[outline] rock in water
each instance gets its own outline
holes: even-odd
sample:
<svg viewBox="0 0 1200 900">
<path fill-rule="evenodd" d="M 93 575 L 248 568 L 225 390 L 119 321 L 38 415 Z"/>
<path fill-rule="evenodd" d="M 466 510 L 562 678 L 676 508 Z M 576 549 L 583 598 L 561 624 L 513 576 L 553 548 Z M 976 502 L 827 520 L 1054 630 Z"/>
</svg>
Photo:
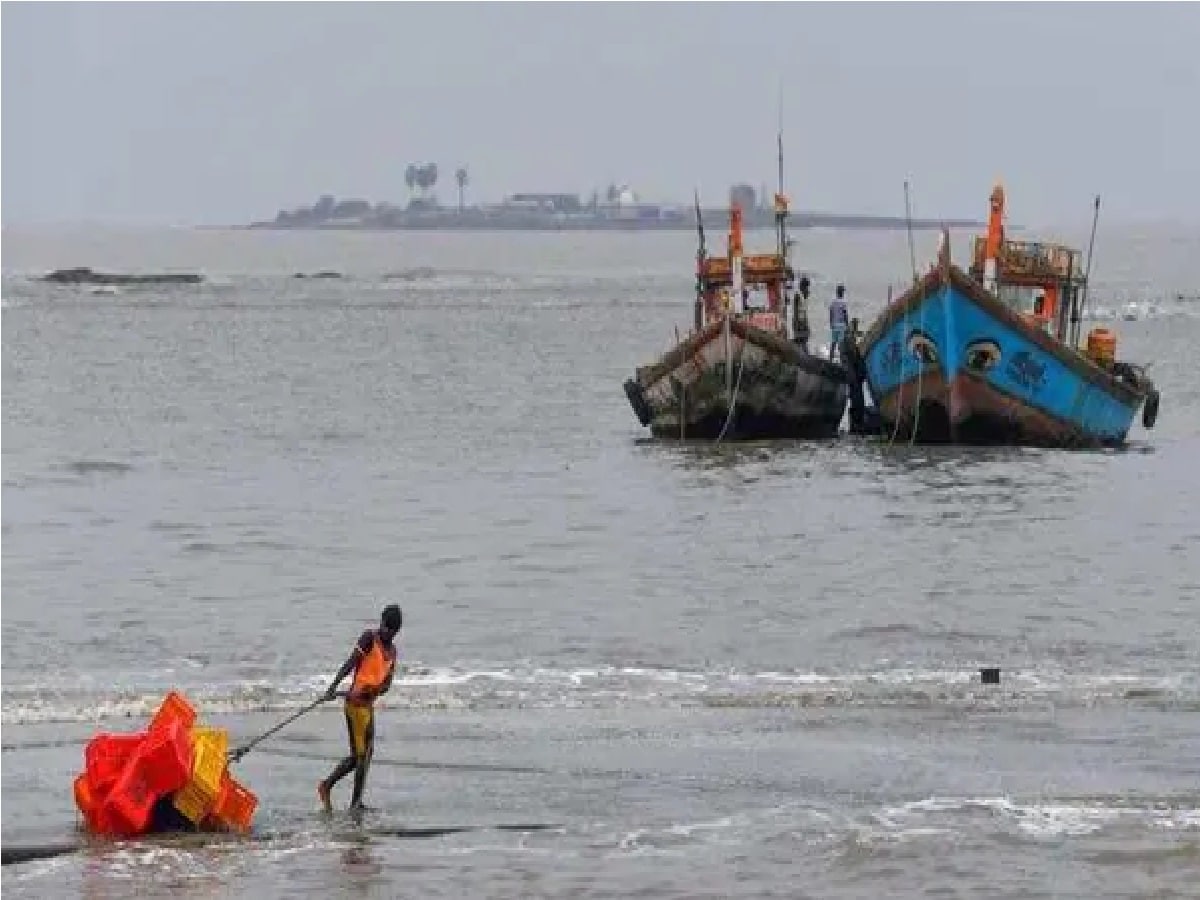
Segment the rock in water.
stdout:
<svg viewBox="0 0 1200 900">
<path fill-rule="evenodd" d="M 197 273 L 161 273 L 127 274 L 98 272 L 88 267 L 75 267 L 77 268 L 59 269 L 49 273 L 41 280 L 52 283 L 82 285 L 138 285 L 161 284 L 200 284 L 203 280 L 203 276 Z"/>
</svg>

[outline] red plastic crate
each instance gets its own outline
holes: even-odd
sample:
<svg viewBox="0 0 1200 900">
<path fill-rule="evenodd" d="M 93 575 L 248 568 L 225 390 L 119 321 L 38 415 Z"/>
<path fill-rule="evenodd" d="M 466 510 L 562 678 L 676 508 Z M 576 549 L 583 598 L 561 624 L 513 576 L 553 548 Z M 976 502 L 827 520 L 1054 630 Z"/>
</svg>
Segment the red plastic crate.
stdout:
<svg viewBox="0 0 1200 900">
<path fill-rule="evenodd" d="M 157 796 L 144 776 L 140 764 L 136 761 L 128 767 L 115 784 L 99 810 L 105 833 L 115 836 L 130 837 L 145 833 L 149 827 Z"/>
<path fill-rule="evenodd" d="M 98 799 L 102 798 L 112 787 L 133 758 L 147 736 L 145 732 L 130 734 L 98 734 L 85 747 L 85 770 L 92 795 Z"/>
<path fill-rule="evenodd" d="M 107 811 L 103 802 L 107 797 L 95 794 L 89 782 L 87 774 L 83 773 L 76 778 L 74 784 L 75 799 L 83 820 L 85 830 L 94 834 L 108 835 L 113 833 L 113 828 Z"/>
<path fill-rule="evenodd" d="M 175 792 L 185 786 L 191 778 L 193 756 L 190 735 L 180 720 L 175 720 L 161 728 L 151 732 L 137 752 L 136 765 L 149 788 L 156 797 Z"/>
</svg>

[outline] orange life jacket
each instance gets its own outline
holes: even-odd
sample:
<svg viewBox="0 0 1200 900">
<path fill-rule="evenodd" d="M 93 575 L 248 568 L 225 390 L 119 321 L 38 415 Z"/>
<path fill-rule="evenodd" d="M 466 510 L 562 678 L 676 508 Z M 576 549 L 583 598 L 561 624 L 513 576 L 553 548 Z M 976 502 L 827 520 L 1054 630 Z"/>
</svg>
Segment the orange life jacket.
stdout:
<svg viewBox="0 0 1200 900">
<path fill-rule="evenodd" d="M 396 659 L 396 652 L 394 647 L 389 651 L 376 633 L 373 637 L 371 649 L 360 659 L 356 668 L 348 699 L 362 703 L 369 703 L 375 697 L 390 675 L 394 667 Z"/>
</svg>

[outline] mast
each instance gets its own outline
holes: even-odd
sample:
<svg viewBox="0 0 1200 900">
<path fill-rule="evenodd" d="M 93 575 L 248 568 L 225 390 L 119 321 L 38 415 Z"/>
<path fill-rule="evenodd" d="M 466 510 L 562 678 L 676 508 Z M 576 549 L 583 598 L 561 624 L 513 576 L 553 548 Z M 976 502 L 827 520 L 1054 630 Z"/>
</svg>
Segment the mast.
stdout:
<svg viewBox="0 0 1200 900">
<path fill-rule="evenodd" d="M 774 208 L 777 236 L 777 252 L 783 259 L 786 266 L 790 248 L 786 231 L 786 224 L 788 213 L 788 199 L 784 192 L 783 185 L 783 163 L 782 136 L 780 135 L 778 140 L 779 154 L 779 186 L 774 198 Z"/>
<path fill-rule="evenodd" d="M 1064 343 L 1069 342 L 1069 324 L 1072 309 L 1076 308 L 1078 286 L 1076 282 L 1081 274 L 1075 267 L 1075 258 L 1073 254 L 1068 254 L 1067 272 L 1060 284 L 1058 303 L 1055 313 L 1055 335 L 1058 340 Z"/>
<path fill-rule="evenodd" d="M 910 264 L 914 287 L 920 280 L 916 260 L 914 239 L 912 225 L 912 208 L 910 194 L 910 185 L 906 179 L 904 186 L 906 221 L 906 225 L 908 244 L 910 255 Z"/>
<path fill-rule="evenodd" d="M 782 137 L 783 119 L 782 76 L 779 87 L 779 101 L 777 131 L 777 188 L 773 202 L 777 240 L 777 252 L 780 258 L 784 275 L 779 288 L 781 295 L 778 309 L 784 314 L 783 331 L 785 338 L 792 338 L 795 313 L 791 306 L 795 301 L 790 295 L 791 281 L 788 276 L 790 248 L 786 228 L 788 205 L 784 190 L 784 159 Z"/>
<path fill-rule="evenodd" d="M 1005 198 L 1003 187 L 997 183 L 990 197 L 990 210 L 985 248 L 983 285 L 987 290 L 995 295 L 998 285 L 998 259 L 1004 238 L 1003 217 Z"/>
<path fill-rule="evenodd" d="M 723 327 L 727 401 L 732 411 L 734 402 L 733 389 L 733 345 L 731 325 L 732 319 L 737 311 L 745 311 L 742 302 L 743 277 L 742 212 L 735 199 L 731 198 L 730 205 L 730 226 L 728 242 L 728 252 L 730 263 L 732 297 L 730 307 L 723 315 Z"/>
<path fill-rule="evenodd" d="M 743 247 L 742 224 L 742 210 L 736 201 L 731 201 L 729 243 L 729 251 L 733 297 L 733 309 L 745 313 L 742 296 L 744 286 L 743 277 Z"/>
<path fill-rule="evenodd" d="M 695 328 L 698 332 L 704 325 L 704 265 L 706 257 L 705 238 L 698 189 L 695 189 L 695 208 L 698 233 L 698 244 L 696 264 L 696 294 L 694 308 L 694 322 Z"/>
<path fill-rule="evenodd" d="M 786 231 L 787 199 L 784 193 L 784 159 L 782 137 L 783 117 L 782 94 L 782 83 L 779 95 L 779 119 L 777 129 L 777 189 L 774 199 L 774 208 L 777 236 L 777 252 L 783 258 L 785 266 L 787 262 L 788 248 Z"/>
<path fill-rule="evenodd" d="M 1089 242 L 1088 255 L 1085 267 L 1082 295 L 1072 319 L 1073 331 L 1071 342 L 1074 347 L 1078 345 L 1081 316 L 1086 316 L 1088 291 L 1090 283 L 1090 272 L 1094 250 L 1094 243 L 1100 205 L 1100 198 L 1098 194 L 1094 200 L 1094 209 L 1093 220 Z"/>
</svg>

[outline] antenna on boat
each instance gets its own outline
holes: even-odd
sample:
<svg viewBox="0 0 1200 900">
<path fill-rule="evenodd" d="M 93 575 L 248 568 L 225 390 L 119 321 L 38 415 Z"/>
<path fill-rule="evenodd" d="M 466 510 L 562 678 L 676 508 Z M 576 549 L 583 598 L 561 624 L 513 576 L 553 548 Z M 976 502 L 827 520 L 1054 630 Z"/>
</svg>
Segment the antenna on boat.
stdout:
<svg viewBox="0 0 1200 900">
<path fill-rule="evenodd" d="M 705 237 L 698 188 L 695 188 L 695 209 L 698 234 L 697 264 L 696 277 L 696 295 L 694 311 L 694 322 L 697 332 L 703 327 L 703 271 L 706 254 Z"/>
<path fill-rule="evenodd" d="M 793 283 L 793 276 L 788 258 L 791 244 L 787 235 L 786 226 L 788 211 L 788 203 L 784 187 L 784 159 L 782 133 L 783 129 L 783 77 L 779 77 L 778 94 L 777 145 L 777 188 L 773 201 L 777 239 L 777 250 L 784 272 L 780 307 L 784 316 L 783 329 L 785 336 L 793 337 L 797 313 L 795 305 L 800 302 L 799 296 L 788 296 Z"/>
<path fill-rule="evenodd" d="M 1094 212 L 1084 276 L 1083 295 L 1079 305 L 1080 309 L 1074 318 L 1072 323 L 1074 333 L 1072 339 L 1072 344 L 1077 344 L 1079 335 L 1079 326 L 1081 314 L 1086 314 L 1088 294 L 1090 284 L 1090 275 L 1100 204 L 1100 196 L 1096 195 L 1094 202 Z"/>
<path fill-rule="evenodd" d="M 915 254 L 915 249 L 913 233 L 912 218 L 909 181 L 905 180 L 904 185 L 906 220 L 907 236 L 910 253 L 910 261 L 913 279 L 915 285 L 919 280 L 918 272 Z"/>
<path fill-rule="evenodd" d="M 774 203 L 777 229 L 778 251 L 780 256 L 786 258 L 788 247 L 786 228 L 787 207 L 784 192 L 784 160 L 782 134 L 783 128 L 783 81 L 780 75 L 778 94 L 777 143 L 777 192 Z"/>
</svg>

